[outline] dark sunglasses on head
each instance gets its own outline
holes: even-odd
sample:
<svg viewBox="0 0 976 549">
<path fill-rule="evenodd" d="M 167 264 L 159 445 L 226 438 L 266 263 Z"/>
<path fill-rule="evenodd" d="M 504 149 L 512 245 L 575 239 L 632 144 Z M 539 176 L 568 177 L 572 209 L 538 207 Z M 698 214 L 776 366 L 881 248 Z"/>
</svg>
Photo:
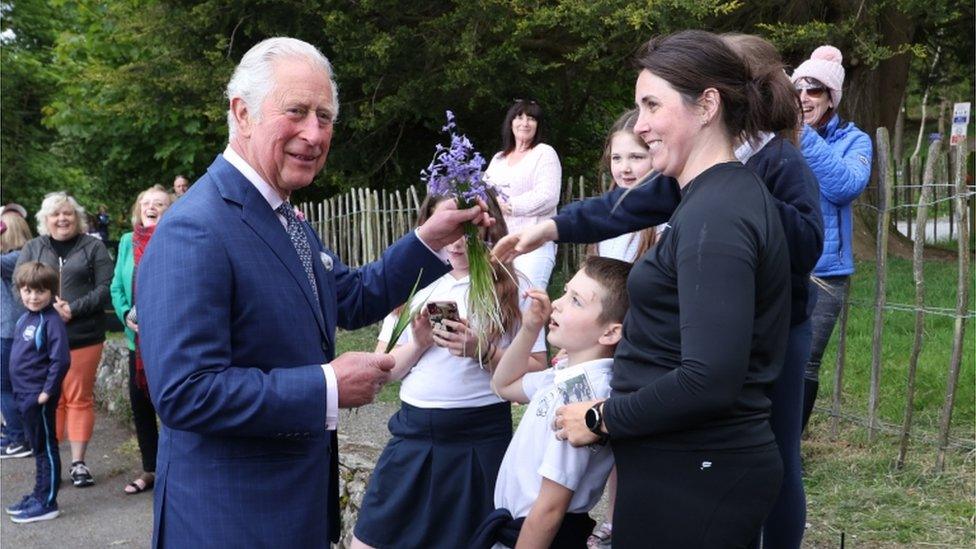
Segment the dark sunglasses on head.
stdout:
<svg viewBox="0 0 976 549">
<path fill-rule="evenodd" d="M 824 87 L 820 86 L 796 86 L 795 89 L 797 94 L 800 95 L 805 91 L 809 97 L 814 98 L 819 98 L 828 90 Z"/>
<path fill-rule="evenodd" d="M 514 100 L 513 98 L 513 103 L 523 103 L 533 105 L 537 104 L 537 102 L 533 100 L 529 99 L 527 99 L 515 98 Z"/>
</svg>

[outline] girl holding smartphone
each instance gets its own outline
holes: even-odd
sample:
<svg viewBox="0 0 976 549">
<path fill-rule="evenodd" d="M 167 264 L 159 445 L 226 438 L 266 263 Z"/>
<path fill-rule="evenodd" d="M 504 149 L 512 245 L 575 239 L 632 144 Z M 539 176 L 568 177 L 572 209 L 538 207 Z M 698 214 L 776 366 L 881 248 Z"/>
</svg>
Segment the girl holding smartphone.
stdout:
<svg viewBox="0 0 976 549">
<path fill-rule="evenodd" d="M 418 292 L 411 304 L 435 305 L 435 323 L 426 305 L 391 352 L 396 359 L 391 378 L 402 381 L 400 389 L 401 409 L 389 420 L 391 438 L 379 459 L 366 491 L 354 533 L 353 547 L 448 547 L 470 538 L 481 519 L 494 509 L 493 494 L 498 469 L 512 435 L 511 405 L 497 396 L 490 387 L 491 373 L 520 325 L 520 289 L 512 277 L 517 275 L 510 263 L 504 269 L 494 262 L 494 279 L 503 317 L 504 333 L 489 331 L 480 346 L 477 338 L 482 331 L 466 322 L 469 275 L 464 237 L 444 249 L 454 270 Z M 508 233 L 493 195 L 488 202 L 491 215 L 498 221 L 492 228 L 482 229 L 482 238 L 495 243 Z M 421 207 L 419 224 L 452 199 L 429 195 Z M 546 358 L 544 334 L 540 334 L 530 359 L 536 371 L 545 368 Z M 394 314 L 386 319 L 378 339 L 377 352 L 382 352 L 388 344 L 396 319 Z"/>
</svg>

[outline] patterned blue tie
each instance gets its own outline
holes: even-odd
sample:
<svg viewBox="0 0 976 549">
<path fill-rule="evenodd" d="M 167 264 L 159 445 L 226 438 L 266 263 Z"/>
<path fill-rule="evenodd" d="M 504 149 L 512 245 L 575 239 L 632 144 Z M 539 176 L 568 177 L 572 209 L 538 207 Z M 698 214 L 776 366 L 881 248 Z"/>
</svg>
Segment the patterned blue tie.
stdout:
<svg viewBox="0 0 976 549">
<path fill-rule="evenodd" d="M 302 223 L 294 212 L 294 208 L 287 202 L 283 202 L 275 211 L 284 217 L 287 222 L 286 230 L 289 236 L 307 275 L 314 295 L 318 303 L 319 297 L 316 281 L 314 276 L 311 250 L 309 242 Z"/>
</svg>

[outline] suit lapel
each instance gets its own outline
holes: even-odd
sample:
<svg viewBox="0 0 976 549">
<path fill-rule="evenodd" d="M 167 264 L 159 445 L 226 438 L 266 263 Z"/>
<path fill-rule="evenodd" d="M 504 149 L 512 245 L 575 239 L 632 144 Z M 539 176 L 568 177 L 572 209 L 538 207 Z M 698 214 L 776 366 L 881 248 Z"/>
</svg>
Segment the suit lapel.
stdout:
<svg viewBox="0 0 976 549">
<path fill-rule="evenodd" d="M 324 337 L 326 333 L 325 325 L 321 312 L 321 304 L 317 302 L 313 293 L 306 274 L 294 246 L 276 215 L 262 196 L 258 192 L 249 193 L 243 205 L 242 214 L 243 219 L 271 249 L 278 258 L 285 266 L 303 293 L 309 305 L 313 310 L 320 330 Z"/>
<path fill-rule="evenodd" d="M 316 301 L 304 269 L 293 245 L 276 214 L 272 210 L 269 204 L 244 176 L 220 156 L 211 167 L 222 195 L 226 199 L 239 203 L 242 208 L 242 219 L 272 251 L 284 265 L 304 295 L 314 315 L 323 339 L 330 340 L 322 314 L 322 305 Z"/>
</svg>

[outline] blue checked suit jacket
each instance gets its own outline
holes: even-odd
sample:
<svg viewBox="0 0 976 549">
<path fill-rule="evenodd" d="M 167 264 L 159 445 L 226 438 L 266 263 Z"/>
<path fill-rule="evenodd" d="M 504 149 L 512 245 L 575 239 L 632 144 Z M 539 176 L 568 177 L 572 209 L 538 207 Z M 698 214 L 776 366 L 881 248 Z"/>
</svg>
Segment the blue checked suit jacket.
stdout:
<svg viewBox="0 0 976 549">
<path fill-rule="evenodd" d="M 326 430 L 326 386 L 321 364 L 334 358 L 336 325 L 350 330 L 375 322 L 406 299 L 420 269 L 424 268 L 424 286 L 449 270 L 411 231 L 387 250 L 379 261 L 351 270 L 326 248 L 306 223 L 321 302 L 316 302 L 300 260 L 280 221 L 260 193 L 220 155 L 204 175 L 163 217 L 138 268 L 136 294 L 141 346 L 152 399 L 162 423 L 154 500 L 154 547 L 326 547 L 339 533 L 335 496 L 334 438 Z M 322 251 L 332 257 L 331 271 L 319 259 Z"/>
</svg>

